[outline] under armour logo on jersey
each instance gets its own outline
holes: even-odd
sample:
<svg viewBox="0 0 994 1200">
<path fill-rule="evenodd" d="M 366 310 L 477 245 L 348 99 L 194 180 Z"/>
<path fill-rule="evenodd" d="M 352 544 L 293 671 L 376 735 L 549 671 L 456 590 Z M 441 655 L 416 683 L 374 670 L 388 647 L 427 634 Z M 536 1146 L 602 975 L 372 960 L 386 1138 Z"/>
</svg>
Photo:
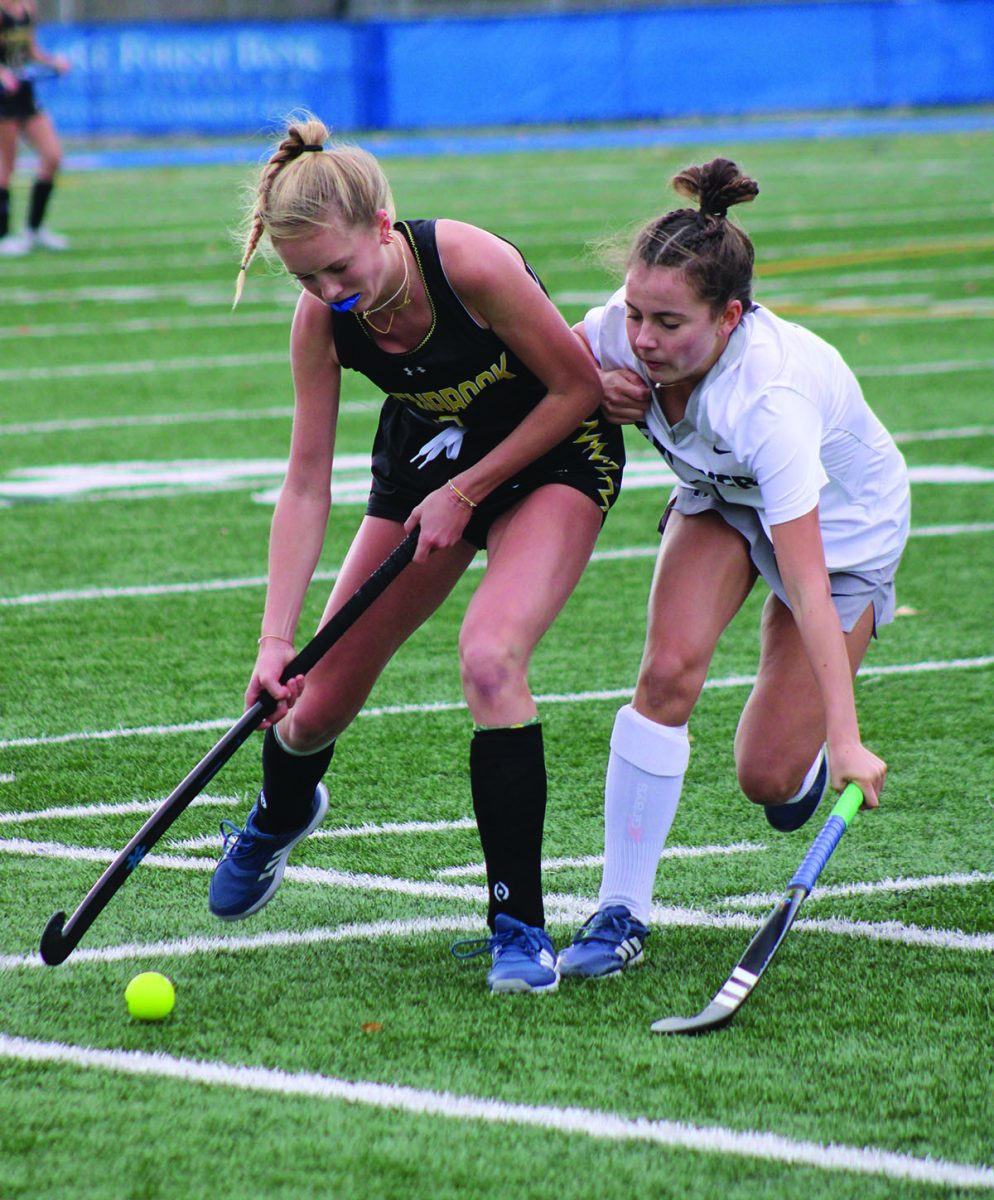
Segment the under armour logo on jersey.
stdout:
<svg viewBox="0 0 994 1200">
<path fill-rule="evenodd" d="M 407 376 L 412 376 L 416 373 L 422 374 L 426 373 L 426 369 L 422 367 L 412 368 L 406 367 L 402 369 Z"/>
<path fill-rule="evenodd" d="M 494 896 L 496 900 L 503 902 L 507 900 L 510 894 L 507 886 L 504 882 L 500 881 L 494 886 Z"/>
</svg>

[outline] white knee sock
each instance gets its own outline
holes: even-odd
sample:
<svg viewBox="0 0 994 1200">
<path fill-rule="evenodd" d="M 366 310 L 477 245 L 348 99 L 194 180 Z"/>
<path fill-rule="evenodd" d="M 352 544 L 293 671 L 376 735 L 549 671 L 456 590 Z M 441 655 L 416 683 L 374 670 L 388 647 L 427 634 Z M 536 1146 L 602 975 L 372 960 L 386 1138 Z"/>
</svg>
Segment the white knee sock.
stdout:
<svg viewBox="0 0 994 1200">
<path fill-rule="evenodd" d="M 669 727 L 655 723 L 628 705 L 618 711 L 613 731 L 605 789 L 605 863 L 599 897 L 599 909 L 622 903 L 642 922 L 647 924 L 657 866 L 677 808 L 690 752 L 687 726 Z"/>
<path fill-rule="evenodd" d="M 806 797 L 815 782 L 821 768 L 823 757 L 827 748 L 822 747 L 805 777 L 797 793 L 786 801 L 780 807 L 796 803 Z"/>
</svg>

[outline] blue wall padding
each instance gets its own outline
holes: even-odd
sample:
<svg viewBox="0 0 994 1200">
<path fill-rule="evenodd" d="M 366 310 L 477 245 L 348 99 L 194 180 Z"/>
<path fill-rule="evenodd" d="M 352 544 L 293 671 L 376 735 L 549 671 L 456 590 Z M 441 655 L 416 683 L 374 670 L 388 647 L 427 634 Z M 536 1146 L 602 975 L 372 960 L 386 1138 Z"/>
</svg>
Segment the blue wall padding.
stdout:
<svg viewBox="0 0 994 1200">
<path fill-rule="evenodd" d="M 294 107 L 305 106 L 342 130 L 424 128 L 656 119 L 805 110 L 981 103 L 994 100 L 994 4 L 989 0 L 879 0 L 870 2 L 642 10 L 539 16 L 395 22 L 321 22 L 51 26 L 40 31 L 44 48 L 69 55 L 77 69 L 63 80 L 38 87 L 64 133 L 150 133 L 257 134 Z"/>
</svg>

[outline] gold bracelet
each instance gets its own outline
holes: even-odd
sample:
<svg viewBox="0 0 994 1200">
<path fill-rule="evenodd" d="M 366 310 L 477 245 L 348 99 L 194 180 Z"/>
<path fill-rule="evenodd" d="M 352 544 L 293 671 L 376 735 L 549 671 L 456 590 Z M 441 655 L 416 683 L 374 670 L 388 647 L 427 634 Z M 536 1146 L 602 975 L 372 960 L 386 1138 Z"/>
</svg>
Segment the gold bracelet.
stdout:
<svg viewBox="0 0 994 1200">
<path fill-rule="evenodd" d="M 453 483 L 452 479 L 448 479 L 447 485 L 461 503 L 470 509 L 476 509 L 477 503 L 473 501 L 468 497 Z"/>
<path fill-rule="evenodd" d="M 294 644 L 292 640 L 279 635 L 263 633 L 258 639 L 258 643 L 261 647 L 262 642 L 267 639 L 272 639 L 279 640 L 293 647 Z"/>
</svg>

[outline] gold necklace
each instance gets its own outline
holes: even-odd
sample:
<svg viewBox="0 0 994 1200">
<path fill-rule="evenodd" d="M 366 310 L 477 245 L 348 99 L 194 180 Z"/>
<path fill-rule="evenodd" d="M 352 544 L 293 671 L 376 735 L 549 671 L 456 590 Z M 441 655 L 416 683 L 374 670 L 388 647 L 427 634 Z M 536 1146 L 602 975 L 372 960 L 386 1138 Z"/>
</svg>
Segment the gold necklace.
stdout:
<svg viewBox="0 0 994 1200">
<path fill-rule="evenodd" d="M 410 303 L 410 286 L 408 260 L 402 246 L 401 249 L 404 266 L 404 277 L 398 289 L 384 302 L 375 308 L 366 311 L 360 314 L 363 320 L 367 325 L 383 337 L 389 333 L 397 313 Z M 391 311 L 389 320 L 385 328 L 378 327 L 369 318 L 369 314 L 378 312 L 385 308 L 394 301 L 403 290 L 404 296 L 400 303 Z"/>
</svg>

